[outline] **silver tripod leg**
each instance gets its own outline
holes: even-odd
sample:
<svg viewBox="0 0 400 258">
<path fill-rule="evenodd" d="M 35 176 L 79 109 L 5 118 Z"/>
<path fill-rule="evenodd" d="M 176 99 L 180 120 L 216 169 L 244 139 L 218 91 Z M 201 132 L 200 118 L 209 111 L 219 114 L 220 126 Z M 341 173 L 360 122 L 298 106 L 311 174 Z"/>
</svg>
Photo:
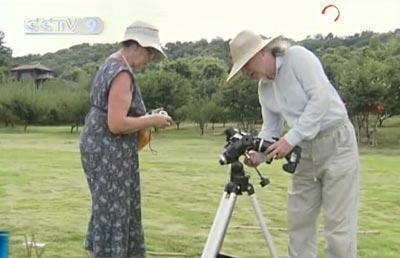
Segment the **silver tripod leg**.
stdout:
<svg viewBox="0 0 400 258">
<path fill-rule="evenodd" d="M 269 250 L 272 258 L 278 258 L 277 252 L 272 239 L 272 235 L 270 233 L 268 229 L 265 221 L 259 204 L 256 195 L 253 193 L 254 194 L 250 195 L 252 205 L 256 215 L 257 219 L 262 231 L 265 240 Z"/>
<path fill-rule="evenodd" d="M 224 192 L 217 211 L 216 215 L 205 246 L 203 251 L 202 258 L 213 258 L 217 257 L 222 245 L 233 210 L 237 197 L 236 193 L 230 193 Z"/>
</svg>

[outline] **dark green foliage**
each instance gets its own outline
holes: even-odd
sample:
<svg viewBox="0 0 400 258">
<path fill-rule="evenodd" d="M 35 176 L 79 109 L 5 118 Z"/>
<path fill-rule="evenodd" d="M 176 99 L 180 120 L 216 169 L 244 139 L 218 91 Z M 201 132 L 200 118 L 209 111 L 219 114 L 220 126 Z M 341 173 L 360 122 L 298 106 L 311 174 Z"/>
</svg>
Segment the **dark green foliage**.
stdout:
<svg viewBox="0 0 400 258">
<path fill-rule="evenodd" d="M 0 31 L 0 67 L 8 66 L 11 60 L 12 52 L 13 51 L 9 48 L 5 46 L 5 36 L 4 32 Z"/>
<path fill-rule="evenodd" d="M 219 100 L 221 106 L 228 109 L 224 111 L 231 121 L 237 121 L 242 123 L 242 127 L 248 130 L 254 125 L 256 121 L 261 121 L 261 111 L 258 96 L 257 84 L 258 83 L 246 76 L 242 76 L 231 81 L 227 84 L 222 85 L 218 96 Z"/>
<path fill-rule="evenodd" d="M 188 106 L 183 107 L 184 111 L 184 113 L 186 113 L 188 120 L 192 121 L 198 124 L 199 127 L 201 132 L 201 135 L 204 135 L 204 131 L 207 124 L 208 123 L 216 116 L 219 110 L 218 106 L 215 102 L 209 101 L 203 99 L 199 99 L 192 102 L 187 105 Z"/>
<path fill-rule="evenodd" d="M 359 141 L 371 144 L 377 144 L 375 140 L 376 130 L 376 126 L 383 126 L 383 121 L 392 116 L 400 114 L 400 79 L 399 75 L 400 63 L 400 37 L 396 36 L 389 38 L 385 38 L 385 43 L 380 35 L 370 35 L 368 44 L 360 48 L 351 49 L 346 47 L 342 47 L 327 49 L 322 58 L 325 67 L 329 78 L 339 91 L 342 97 L 346 102 L 346 106 L 353 121 L 356 126 Z M 385 111 L 378 113 L 376 112 L 376 106 L 382 106 Z"/>
<path fill-rule="evenodd" d="M 220 38 L 216 38 L 209 42 L 204 39 L 194 42 L 182 42 L 178 41 L 174 43 L 167 43 L 165 47 L 166 52 L 169 58 L 174 59 L 185 57 L 210 56 L 212 56 L 222 60 L 228 63 L 230 62 L 229 51 L 229 47 L 228 42 Z"/>
<path fill-rule="evenodd" d="M 188 80 L 173 71 L 157 70 L 147 70 L 139 75 L 138 79 L 138 83 L 140 86 L 145 103 L 148 109 L 153 109 L 162 107 L 173 117 L 177 109 L 190 101 L 191 91 L 190 85 Z"/>
<path fill-rule="evenodd" d="M 197 122 L 203 131 L 207 123 L 240 122 L 244 128 L 248 129 L 261 120 L 260 107 L 258 100 L 256 83 L 245 77 L 238 78 L 227 84 L 225 80 L 231 64 L 228 41 L 217 38 L 209 42 L 203 39 L 195 42 L 183 42 L 167 43 L 164 49 L 170 58 L 158 64 L 154 63 L 144 70 L 138 73 L 138 82 L 142 90 L 146 106 L 150 109 L 160 107 L 164 107 L 176 121 L 177 129 L 182 121 L 187 120 Z M 332 34 L 311 36 L 296 43 L 306 47 L 320 57 L 329 79 L 345 101 L 350 115 L 361 131 L 369 137 L 375 124 L 382 127 L 385 119 L 400 114 L 400 30 L 386 33 L 377 33 L 366 31 L 345 37 L 338 37 Z M 24 64 L 34 62 L 40 62 L 55 70 L 60 80 L 49 82 L 39 89 L 42 95 L 46 95 L 47 104 L 39 108 L 24 112 L 21 103 L 17 102 L 20 108 L 8 105 L 7 99 L 15 98 L 14 88 L 0 91 L 0 120 L 7 125 L 24 122 L 30 123 L 58 124 L 67 123 L 73 126 L 80 124 L 89 105 L 88 92 L 96 71 L 106 57 L 118 49 L 118 44 L 98 44 L 90 45 L 86 43 L 43 55 L 29 55 L 11 59 L 11 50 L 3 46 L 4 33 L 0 33 L 0 85 L 10 85 L 8 71 L 11 64 Z M 376 114 L 370 112 L 377 105 L 384 105 L 384 112 Z M 24 98 L 25 102 L 32 106 L 35 101 Z M 19 110 L 20 115 L 16 115 L 12 110 Z M 29 113 L 24 119 L 20 116 Z M 39 111 L 45 109 L 44 114 Z"/>
<path fill-rule="evenodd" d="M 12 50 L 9 48 L 5 46 L 5 36 L 4 32 L 0 31 L 0 83 L 4 83 L 8 79 L 9 75 L 8 71 L 12 58 Z"/>
<path fill-rule="evenodd" d="M 1 107 L 0 114 L 6 124 L 12 124 L 16 122 L 21 122 L 24 126 L 24 131 L 26 131 L 28 125 L 36 123 L 41 120 L 44 116 L 46 111 L 46 104 L 47 106 L 46 96 L 40 94 L 36 88 L 34 84 L 26 84 L 12 83 L 8 85 L 2 86 L 0 90 L 2 91 L 0 102 Z"/>
<path fill-rule="evenodd" d="M 7 126 L 12 126 L 18 123 L 23 125 L 26 132 L 28 125 L 41 124 L 57 125 L 68 124 L 72 126 L 71 131 L 75 127 L 82 124 L 85 116 L 89 108 L 88 92 L 81 85 L 71 86 L 65 81 L 54 80 L 44 84 L 39 89 L 32 83 L 11 82 L 0 85 L 0 121 Z"/>
<path fill-rule="evenodd" d="M 89 64 L 93 64 L 94 68 L 95 67 L 103 62 L 105 58 L 118 49 L 118 44 L 96 44 L 90 45 L 86 43 L 76 45 L 69 48 L 60 50 L 54 53 L 49 53 L 42 55 L 29 55 L 21 57 L 14 58 L 13 61 L 14 64 L 25 64 L 35 62 L 39 62 L 54 70 L 57 75 L 63 74 L 68 67 L 78 67 L 84 69 Z M 87 69 L 86 72 L 90 72 Z M 91 69 L 92 71 L 96 69 Z"/>
</svg>

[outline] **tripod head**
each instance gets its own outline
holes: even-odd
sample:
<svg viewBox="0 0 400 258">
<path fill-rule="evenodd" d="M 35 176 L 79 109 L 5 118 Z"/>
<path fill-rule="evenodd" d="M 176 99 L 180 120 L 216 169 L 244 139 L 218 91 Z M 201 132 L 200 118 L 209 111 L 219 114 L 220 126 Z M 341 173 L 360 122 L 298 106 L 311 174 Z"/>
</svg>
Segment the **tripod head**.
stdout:
<svg viewBox="0 0 400 258">
<path fill-rule="evenodd" d="M 225 148 L 224 152 L 220 156 L 219 163 L 222 165 L 230 164 L 238 160 L 240 156 L 245 154 L 248 151 L 253 150 L 259 152 L 265 152 L 274 142 L 268 141 L 237 129 L 230 128 L 225 130 L 227 144 L 224 146 Z M 288 153 L 285 157 L 287 163 L 282 166 L 283 170 L 289 173 L 294 173 L 298 164 L 300 160 L 301 154 L 301 148 L 295 145 L 291 152 Z M 271 164 L 272 161 L 266 162 Z M 275 142 L 278 138 L 274 138 Z"/>
<path fill-rule="evenodd" d="M 249 183 L 250 175 L 246 175 L 243 164 L 238 159 L 230 164 L 230 181 L 226 184 L 225 189 L 225 191 L 229 193 L 234 192 L 239 195 L 243 192 L 248 192 L 249 195 L 252 195 L 254 193 L 254 189 L 253 184 Z M 264 187 L 270 183 L 270 180 L 266 177 L 265 177 L 256 169 L 258 174 L 260 178 L 260 183 L 261 187 Z"/>
</svg>

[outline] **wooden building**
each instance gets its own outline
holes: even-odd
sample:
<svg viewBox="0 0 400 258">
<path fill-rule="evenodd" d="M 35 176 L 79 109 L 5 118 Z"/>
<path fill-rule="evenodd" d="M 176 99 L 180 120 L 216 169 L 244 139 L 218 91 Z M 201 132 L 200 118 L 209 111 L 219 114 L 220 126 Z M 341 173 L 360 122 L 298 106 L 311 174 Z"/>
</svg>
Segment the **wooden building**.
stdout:
<svg viewBox="0 0 400 258">
<path fill-rule="evenodd" d="M 12 75 L 15 79 L 19 81 L 22 80 L 33 80 L 37 86 L 38 85 L 49 79 L 53 79 L 55 74 L 53 70 L 39 63 L 35 63 L 35 64 L 26 65 L 22 65 L 15 67 L 10 70 Z"/>
</svg>

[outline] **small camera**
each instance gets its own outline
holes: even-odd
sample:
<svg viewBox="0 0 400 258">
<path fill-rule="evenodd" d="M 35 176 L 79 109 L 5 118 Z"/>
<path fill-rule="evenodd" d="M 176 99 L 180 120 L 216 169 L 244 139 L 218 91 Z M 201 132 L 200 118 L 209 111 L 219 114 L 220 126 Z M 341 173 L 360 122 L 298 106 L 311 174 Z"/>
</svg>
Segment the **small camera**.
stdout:
<svg viewBox="0 0 400 258">
<path fill-rule="evenodd" d="M 155 114 L 168 115 L 168 114 L 164 109 L 162 106 L 161 108 L 159 108 L 153 109 L 147 112 L 147 114 Z"/>
</svg>

